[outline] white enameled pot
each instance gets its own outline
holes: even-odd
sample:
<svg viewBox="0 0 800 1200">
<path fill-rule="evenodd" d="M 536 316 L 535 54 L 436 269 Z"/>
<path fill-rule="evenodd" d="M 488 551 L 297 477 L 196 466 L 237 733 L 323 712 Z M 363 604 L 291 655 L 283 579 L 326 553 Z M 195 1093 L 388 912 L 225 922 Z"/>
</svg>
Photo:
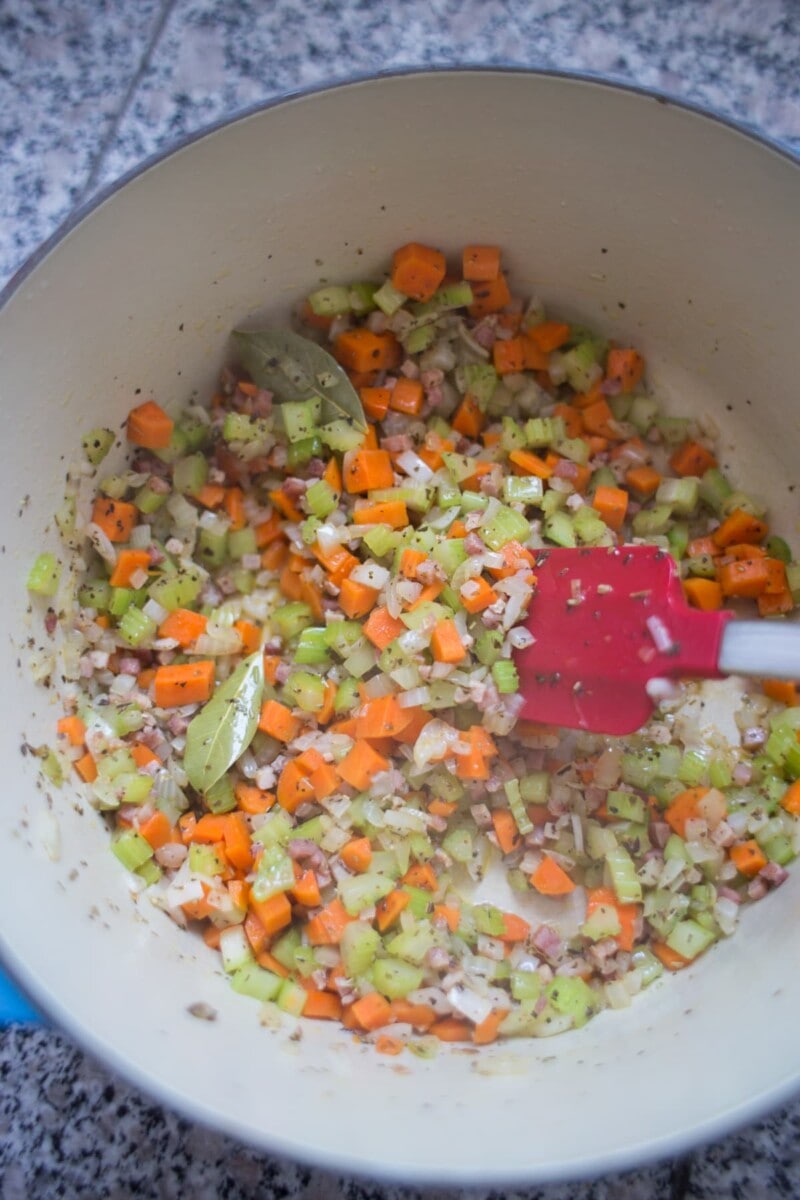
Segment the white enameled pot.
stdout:
<svg viewBox="0 0 800 1200">
<path fill-rule="evenodd" d="M 5 291 L 0 309 L 0 401 L 6 420 L 0 491 L 2 534 L 0 752 L 2 756 L 0 946 L 5 963 L 46 1013 L 91 1051 L 168 1106 L 267 1149 L 334 1168 L 407 1181 L 498 1184 L 599 1174 L 676 1153 L 755 1117 L 793 1094 L 800 1080 L 800 874 L 744 915 L 739 933 L 684 972 L 655 984 L 626 1011 L 605 1013 L 581 1030 L 550 1041 L 504 1043 L 479 1052 L 446 1046 L 434 1061 L 383 1058 L 326 1023 L 304 1022 L 300 1038 L 260 1027 L 257 1003 L 232 994 L 211 951 L 132 894 L 100 818 L 71 786 L 59 791 L 37 782 L 36 762 L 20 748 L 51 739 L 58 708 L 54 694 L 33 685 L 26 670 L 27 640 L 42 640 L 41 615 L 31 618 L 23 580 L 35 553 L 52 542 L 52 518 L 80 433 L 96 425 L 119 426 L 137 395 L 177 407 L 196 392 L 206 396 L 227 353 L 231 326 L 261 315 L 278 317 L 318 282 L 370 277 L 398 244 L 414 238 L 455 252 L 464 242 L 500 242 L 518 293 L 540 293 L 553 308 L 644 350 L 654 393 L 675 413 L 708 411 L 719 422 L 724 457 L 747 488 L 768 497 L 776 530 L 795 536 L 800 426 L 797 319 L 800 308 L 800 167 L 788 155 L 721 121 L 648 95 L 587 80 L 521 72 L 460 70 L 372 79 L 292 98 L 215 129 L 133 175 L 54 239 Z M 212 1023 L 188 1015 L 196 1001 L 218 1010 Z M 55 819 L 60 833 L 60 858 L 48 857 Z"/>
</svg>

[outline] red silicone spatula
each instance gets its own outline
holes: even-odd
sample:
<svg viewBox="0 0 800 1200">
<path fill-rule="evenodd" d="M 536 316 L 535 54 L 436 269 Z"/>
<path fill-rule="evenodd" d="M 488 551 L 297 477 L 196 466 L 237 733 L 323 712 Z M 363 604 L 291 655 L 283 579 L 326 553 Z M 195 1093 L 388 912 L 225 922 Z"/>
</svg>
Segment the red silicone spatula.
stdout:
<svg viewBox="0 0 800 1200">
<path fill-rule="evenodd" d="M 526 625 L 536 641 L 515 655 L 525 704 L 521 717 L 540 722 L 613 735 L 630 733 L 641 727 L 654 711 L 647 685 L 653 680 L 741 674 L 793 679 L 800 677 L 800 626 L 782 622 L 733 620 L 730 611 L 700 611 L 687 606 L 673 556 L 657 547 L 640 545 L 611 548 L 559 549 L 537 551 L 535 571 L 537 582 Z"/>
</svg>

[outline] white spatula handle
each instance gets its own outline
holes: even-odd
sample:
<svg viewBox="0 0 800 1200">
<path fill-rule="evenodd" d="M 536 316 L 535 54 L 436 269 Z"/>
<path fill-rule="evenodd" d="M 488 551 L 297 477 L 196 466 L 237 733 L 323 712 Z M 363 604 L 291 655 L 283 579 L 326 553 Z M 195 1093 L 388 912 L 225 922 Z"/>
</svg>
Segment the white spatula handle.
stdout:
<svg viewBox="0 0 800 1200">
<path fill-rule="evenodd" d="M 719 658 L 719 669 L 726 674 L 753 675 L 794 680 L 800 679 L 800 624 L 771 621 L 745 621 L 730 620 L 726 625 L 723 633 Z"/>
</svg>

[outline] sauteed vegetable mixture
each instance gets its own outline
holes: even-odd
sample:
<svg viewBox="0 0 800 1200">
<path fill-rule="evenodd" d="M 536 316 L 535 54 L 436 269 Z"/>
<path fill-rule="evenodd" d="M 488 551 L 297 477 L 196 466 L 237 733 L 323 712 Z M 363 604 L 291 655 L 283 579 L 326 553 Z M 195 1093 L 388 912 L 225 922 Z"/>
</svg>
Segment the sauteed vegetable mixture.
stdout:
<svg viewBox="0 0 800 1200">
<path fill-rule="evenodd" d="M 111 429 L 91 430 L 57 520 L 68 554 L 40 554 L 27 581 L 51 633 L 60 627 L 64 712 L 44 767 L 52 777 L 75 772 L 110 826 L 113 852 L 159 907 L 217 951 L 234 990 L 296 1015 L 340 1021 L 390 1055 L 450 1040 L 483 1044 L 507 1036 L 545 1036 L 581 1026 L 601 1008 L 622 1008 L 665 969 L 680 970 L 735 930 L 740 907 L 780 885 L 797 848 L 800 807 L 800 709 L 793 684 L 687 684 L 663 704 L 640 734 L 618 741 L 521 721 L 514 652 L 531 638 L 523 625 L 540 549 L 646 541 L 667 548 L 680 562 L 687 598 L 702 609 L 733 603 L 780 621 L 800 596 L 800 571 L 783 539 L 770 534 L 763 505 L 727 479 L 716 459 L 712 427 L 698 418 L 667 416 L 646 387 L 643 356 L 546 311 L 539 299 L 516 296 L 495 246 L 467 246 L 453 275 L 440 251 L 413 242 L 396 250 L 385 281 L 325 286 L 308 296 L 290 331 L 237 332 L 216 394 L 174 412 L 155 398 L 136 404 L 127 419 L 128 465 L 111 475 L 100 465 L 116 439 Z"/>
</svg>

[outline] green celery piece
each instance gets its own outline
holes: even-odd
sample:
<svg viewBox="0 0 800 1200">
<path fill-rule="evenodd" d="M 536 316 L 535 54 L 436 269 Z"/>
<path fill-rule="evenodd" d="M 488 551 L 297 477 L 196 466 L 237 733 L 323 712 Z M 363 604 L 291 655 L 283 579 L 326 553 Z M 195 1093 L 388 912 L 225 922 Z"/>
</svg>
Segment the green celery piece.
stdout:
<svg viewBox="0 0 800 1200">
<path fill-rule="evenodd" d="M 694 920 L 688 919 L 678 923 L 666 938 L 666 943 L 672 950 L 688 959 L 693 959 L 703 952 L 715 939 L 715 933 L 704 928 Z"/>
<path fill-rule="evenodd" d="M 320 316 L 336 316 L 348 313 L 351 309 L 351 291 L 344 286 L 330 285 L 317 290 L 308 296 L 308 304 L 314 314 Z"/>
<path fill-rule="evenodd" d="M 119 622 L 118 631 L 123 640 L 133 647 L 138 647 L 153 637 L 157 630 L 157 622 L 140 609 L 130 605 L 126 610 Z"/>
<path fill-rule="evenodd" d="M 672 555 L 679 563 L 687 551 L 689 540 L 689 528 L 687 522 L 677 522 L 668 530 L 666 535 Z"/>
<path fill-rule="evenodd" d="M 81 439 L 84 452 L 89 462 L 94 466 L 98 466 L 106 456 L 114 443 L 115 435 L 111 429 L 105 428 L 96 428 L 91 430 Z"/>
<path fill-rule="evenodd" d="M 344 419 L 337 419 L 320 427 L 318 432 L 323 442 L 333 450 L 344 453 L 349 450 L 356 449 L 363 440 L 363 433 L 350 422 Z"/>
<path fill-rule="evenodd" d="M 323 520 L 338 507 L 337 497 L 327 480 L 319 479 L 309 486 L 305 494 L 306 503 L 312 515 L 318 519 Z"/>
<path fill-rule="evenodd" d="M 561 976 L 555 978 L 547 987 L 546 993 L 551 1006 L 559 1013 L 572 1016 L 575 1029 L 582 1027 L 598 1009 L 599 1005 L 597 997 L 590 987 L 578 976 Z"/>
<path fill-rule="evenodd" d="M 791 549 L 787 543 L 783 538 L 776 535 L 771 535 L 767 540 L 765 546 L 768 555 L 772 558 L 779 560 L 785 564 L 789 564 L 792 559 Z"/>
<path fill-rule="evenodd" d="M 696 510 L 699 499 L 699 490 L 700 480 L 693 476 L 687 476 L 680 478 L 669 477 L 662 479 L 655 496 L 656 505 L 666 505 L 670 507 L 672 513 L 681 516 L 689 516 Z"/>
<path fill-rule="evenodd" d="M 449 579 L 458 567 L 466 560 L 468 556 L 464 547 L 464 538 L 447 538 L 437 542 L 432 551 L 432 558 L 444 569 Z"/>
<path fill-rule="evenodd" d="M 306 989 L 288 978 L 283 980 L 276 1001 L 277 1007 L 282 1011 L 294 1016 L 302 1015 L 308 996 Z"/>
<path fill-rule="evenodd" d="M 536 1002 L 540 997 L 544 989 L 544 983 L 541 976 L 537 972 L 532 970 L 512 969 L 510 980 L 512 998 L 518 1001 L 527 1001 Z"/>
<path fill-rule="evenodd" d="M 516 502 L 526 504 L 538 505 L 544 496 L 544 485 L 542 480 L 535 476 L 509 476 L 503 480 L 503 499 L 508 503 Z"/>
<path fill-rule="evenodd" d="M 645 947 L 636 947 L 632 953 L 632 966 L 640 972 L 642 979 L 642 985 L 646 987 L 653 982 L 663 974 L 663 966 L 653 953 Z"/>
<path fill-rule="evenodd" d="M 555 511 L 545 522 L 543 532 L 545 537 L 559 546 L 569 548 L 577 547 L 577 539 L 572 517 L 566 511 Z"/>
<path fill-rule="evenodd" d="M 436 326 L 431 323 L 427 323 L 410 330 L 403 340 L 404 347 L 408 355 L 421 353 L 430 347 L 436 339 Z"/>
<path fill-rule="evenodd" d="M 323 707 L 325 696 L 325 684 L 319 676 L 306 671 L 295 671 L 290 674 L 283 687 L 284 696 L 291 707 L 299 707 L 302 711 L 311 713 L 319 711 Z"/>
<path fill-rule="evenodd" d="M 346 925 L 341 938 L 340 949 L 346 974 L 352 978 L 363 975 L 375 960 L 382 944 L 380 934 L 369 924 L 359 921 L 353 921 Z"/>
<path fill-rule="evenodd" d="M 644 396 L 636 396 L 632 401 L 628 415 L 628 419 L 636 428 L 640 434 L 646 434 L 654 423 L 659 411 L 658 402 L 650 397 Z"/>
<path fill-rule="evenodd" d="M 312 665 L 329 665 L 331 661 L 328 651 L 327 630 L 323 627 L 310 627 L 301 631 L 294 652 L 294 661 L 299 664 Z"/>
<path fill-rule="evenodd" d="M 513 662 L 507 659 L 500 659 L 493 664 L 491 670 L 492 677 L 499 693 L 504 694 L 512 694 L 518 692 L 520 681 L 516 666 Z"/>
<path fill-rule="evenodd" d="M 634 534 L 638 537 L 646 538 L 665 533 L 671 524 L 672 516 L 671 505 L 658 504 L 650 508 L 643 508 L 632 517 L 632 527 Z"/>
<path fill-rule="evenodd" d="M 503 784 L 509 807 L 520 834 L 524 837 L 533 831 L 534 827 L 527 813 L 518 780 L 512 779 Z"/>
<path fill-rule="evenodd" d="M 225 417 L 222 430 L 223 440 L 229 443 L 233 442 L 250 443 L 266 439 L 271 432 L 272 426 L 270 421 L 264 418 L 257 418 L 244 413 L 228 412 Z"/>
<path fill-rule="evenodd" d="M 191 608 L 199 596 L 202 586 L 202 576 L 197 570 L 180 568 L 175 574 L 160 576 L 151 583 L 147 590 L 148 596 L 156 601 L 169 611 L 173 611 L 179 608 Z"/>
<path fill-rule="evenodd" d="M 188 859 L 190 872 L 210 878 L 223 874 L 226 869 L 225 865 L 212 846 L 196 843 L 192 843 L 189 848 L 189 855 Z"/>
<path fill-rule="evenodd" d="M 280 411 L 284 429 L 287 439 L 290 443 L 296 443 L 317 436 L 322 407 L 322 403 L 320 397 L 313 397 L 306 400 L 298 401 L 287 401 L 281 404 Z"/>
<path fill-rule="evenodd" d="M 169 490 L 165 492 L 157 491 L 148 483 L 145 483 L 137 492 L 135 496 L 135 502 L 138 509 L 145 515 L 152 515 L 160 509 L 168 499 L 170 494 Z"/>
<path fill-rule="evenodd" d="M 408 297 L 393 286 L 388 278 L 374 293 L 372 298 L 374 305 L 381 309 L 387 316 L 391 316 L 406 304 Z"/>
<path fill-rule="evenodd" d="M 673 417 L 665 415 L 659 415 L 656 419 L 656 424 L 665 442 L 669 445 L 678 446 L 688 438 L 690 427 L 690 420 L 687 418 Z"/>
<path fill-rule="evenodd" d="M 173 487 L 176 492 L 196 497 L 207 481 L 209 466 L 207 457 L 201 453 L 197 453 L 179 459 L 173 466 Z"/>
<path fill-rule="evenodd" d="M 220 518 L 212 525 L 199 527 L 197 545 L 197 557 L 204 566 L 213 568 L 221 566 L 227 558 L 229 522 Z"/>
<path fill-rule="evenodd" d="M 506 454 L 516 450 L 525 449 L 528 444 L 524 427 L 512 418 L 504 415 L 502 419 L 501 447 Z"/>
<path fill-rule="evenodd" d="M 285 846 L 294 835 L 292 819 L 288 814 L 281 809 L 277 809 L 269 814 L 264 822 L 252 836 L 252 840 L 268 847 L 276 845 Z"/>
<path fill-rule="evenodd" d="M 241 529 L 229 532 L 227 545 L 230 558 L 238 561 L 246 555 L 253 555 L 257 553 L 257 547 L 255 530 L 249 525 Z"/>
<path fill-rule="evenodd" d="M 262 1002 L 273 1001 L 278 996 L 284 981 L 280 976 L 253 963 L 247 963 L 236 971 L 231 977 L 231 986 L 237 993 L 251 997 Z"/>
<path fill-rule="evenodd" d="M 501 505 L 490 519 L 482 524 L 480 528 L 481 536 L 486 544 L 493 550 L 498 551 L 511 540 L 523 542 L 530 536 L 530 524 L 522 515 L 507 506 Z"/>
<path fill-rule="evenodd" d="M 359 316 L 375 309 L 374 296 L 379 287 L 373 282 L 357 282 L 350 285 L 349 292 L 349 301 L 351 309 Z"/>
<path fill-rule="evenodd" d="M 522 799 L 527 804 L 543 805 L 547 804 L 549 794 L 550 776 L 546 771 L 529 772 L 519 782 Z"/>
<path fill-rule="evenodd" d="M 389 1000 L 404 999 L 408 994 L 421 986 L 423 976 L 423 972 L 420 968 L 395 957 L 378 958 L 372 968 L 372 982 L 377 991 Z"/>
<path fill-rule="evenodd" d="M 636 869 L 633 860 L 627 850 L 621 845 L 606 853 L 605 862 L 610 874 L 613 887 L 618 900 L 622 903 L 640 902 L 642 898 L 642 887 L 636 875 Z"/>
<path fill-rule="evenodd" d="M 562 417 L 536 417 L 528 420 L 525 426 L 525 434 L 528 447 L 536 449 L 549 447 L 554 443 L 562 440 L 566 435 L 565 423 Z"/>
<path fill-rule="evenodd" d="M 620 790 L 610 790 L 607 794 L 606 804 L 609 814 L 619 819 L 642 823 L 645 819 L 645 804 L 642 798 L 633 793 Z"/>
<path fill-rule="evenodd" d="M 302 601 L 294 601 L 287 604 L 283 604 L 272 613 L 270 619 L 281 639 L 286 642 L 297 636 L 302 630 L 312 624 L 314 619 L 310 607 Z"/>
<path fill-rule="evenodd" d="M 288 448 L 287 461 L 288 469 L 293 470 L 309 462 L 312 458 L 321 456 L 323 451 L 322 439 L 318 436 L 314 436 L 291 443 Z"/>
<path fill-rule="evenodd" d="M 333 650 L 341 658 L 347 657 L 362 639 L 362 627 L 358 622 L 345 620 L 334 620 L 324 630 L 326 645 Z"/>
<path fill-rule="evenodd" d="M 580 929 L 581 934 L 594 942 L 608 937 L 616 937 L 621 931 L 621 926 L 617 909 L 612 905 L 601 904 L 597 906 L 590 916 L 586 918 Z"/>
<path fill-rule="evenodd" d="M 721 514 L 725 502 L 732 493 L 731 485 L 717 468 L 713 467 L 707 470 L 702 477 L 699 486 L 699 496 L 716 514 Z"/>
<path fill-rule="evenodd" d="M 136 871 L 152 858 L 154 851 L 147 841 L 137 832 L 133 830 L 127 830 L 112 839 L 111 846 L 112 851 L 123 866 L 130 871 Z"/>
<path fill-rule="evenodd" d="M 448 830 L 444 837 L 442 845 L 446 853 L 455 861 L 462 864 L 471 862 L 475 853 L 473 834 L 467 826 L 457 826 Z"/>
<path fill-rule="evenodd" d="M 294 874 L 292 860 L 280 845 L 274 844 L 265 848 L 261 856 L 256 877 L 252 885 L 252 894 L 256 901 L 262 902 L 277 894 L 287 891 L 294 885 Z"/>
<path fill-rule="evenodd" d="M 708 759 L 706 754 L 696 751 L 688 751 L 684 755 L 677 773 L 677 778 L 689 788 L 705 784 L 709 769 Z"/>
<path fill-rule="evenodd" d="M 478 932 L 493 937 L 501 937 L 505 932 L 505 921 L 502 911 L 494 906 L 487 904 L 480 904 L 473 907 L 472 913 Z"/>
<path fill-rule="evenodd" d="M 432 909 L 431 893 L 424 889 L 406 884 L 400 889 L 409 895 L 410 901 L 408 907 L 408 911 L 412 916 L 418 920 L 426 919 Z"/>
<path fill-rule="evenodd" d="M 146 886 L 148 887 L 157 882 L 162 877 L 162 871 L 160 867 L 154 859 L 150 859 L 136 870 L 136 874 L 144 880 Z"/>
<path fill-rule="evenodd" d="M 194 452 L 201 449 L 207 445 L 210 439 L 210 424 L 194 413 L 187 410 L 181 416 L 178 422 L 178 426 L 186 441 L 187 451 Z"/>
<path fill-rule="evenodd" d="M 462 393 L 468 393 L 473 397 L 480 408 L 485 410 L 491 400 L 499 381 L 497 373 L 492 365 L 484 363 L 464 365 L 456 374 L 457 385 Z"/>
<path fill-rule="evenodd" d="M 500 657 L 504 640 L 503 630 L 492 630 L 480 628 L 477 634 L 475 642 L 475 654 L 481 664 L 487 666 L 492 666 Z"/>
<path fill-rule="evenodd" d="M 561 355 L 561 362 L 566 374 L 567 381 L 574 390 L 581 393 L 589 391 L 592 386 L 602 378 L 603 372 L 599 359 L 607 352 L 607 343 L 596 341 L 583 341 Z"/>
<path fill-rule="evenodd" d="M 583 438 L 570 438 L 566 437 L 555 443 L 553 447 L 558 454 L 580 465 L 587 465 L 591 454 L 589 443 Z"/>
<path fill-rule="evenodd" d="M 27 589 L 35 594 L 45 597 L 52 597 L 57 593 L 61 575 L 61 566 L 53 554 L 45 551 L 37 556 L 29 572 L 26 583 Z"/>
<path fill-rule="evenodd" d="M 351 916 L 358 916 L 363 909 L 370 908 L 390 892 L 393 888 L 393 881 L 386 877 L 368 872 L 363 874 L 343 879 L 339 884 L 340 897 L 347 913 Z"/>
<path fill-rule="evenodd" d="M 391 938 L 388 942 L 386 948 L 389 954 L 417 966 L 422 966 L 428 953 L 435 944 L 436 938 L 430 922 L 426 920 L 420 920 L 414 928 L 402 931 Z"/>
</svg>

